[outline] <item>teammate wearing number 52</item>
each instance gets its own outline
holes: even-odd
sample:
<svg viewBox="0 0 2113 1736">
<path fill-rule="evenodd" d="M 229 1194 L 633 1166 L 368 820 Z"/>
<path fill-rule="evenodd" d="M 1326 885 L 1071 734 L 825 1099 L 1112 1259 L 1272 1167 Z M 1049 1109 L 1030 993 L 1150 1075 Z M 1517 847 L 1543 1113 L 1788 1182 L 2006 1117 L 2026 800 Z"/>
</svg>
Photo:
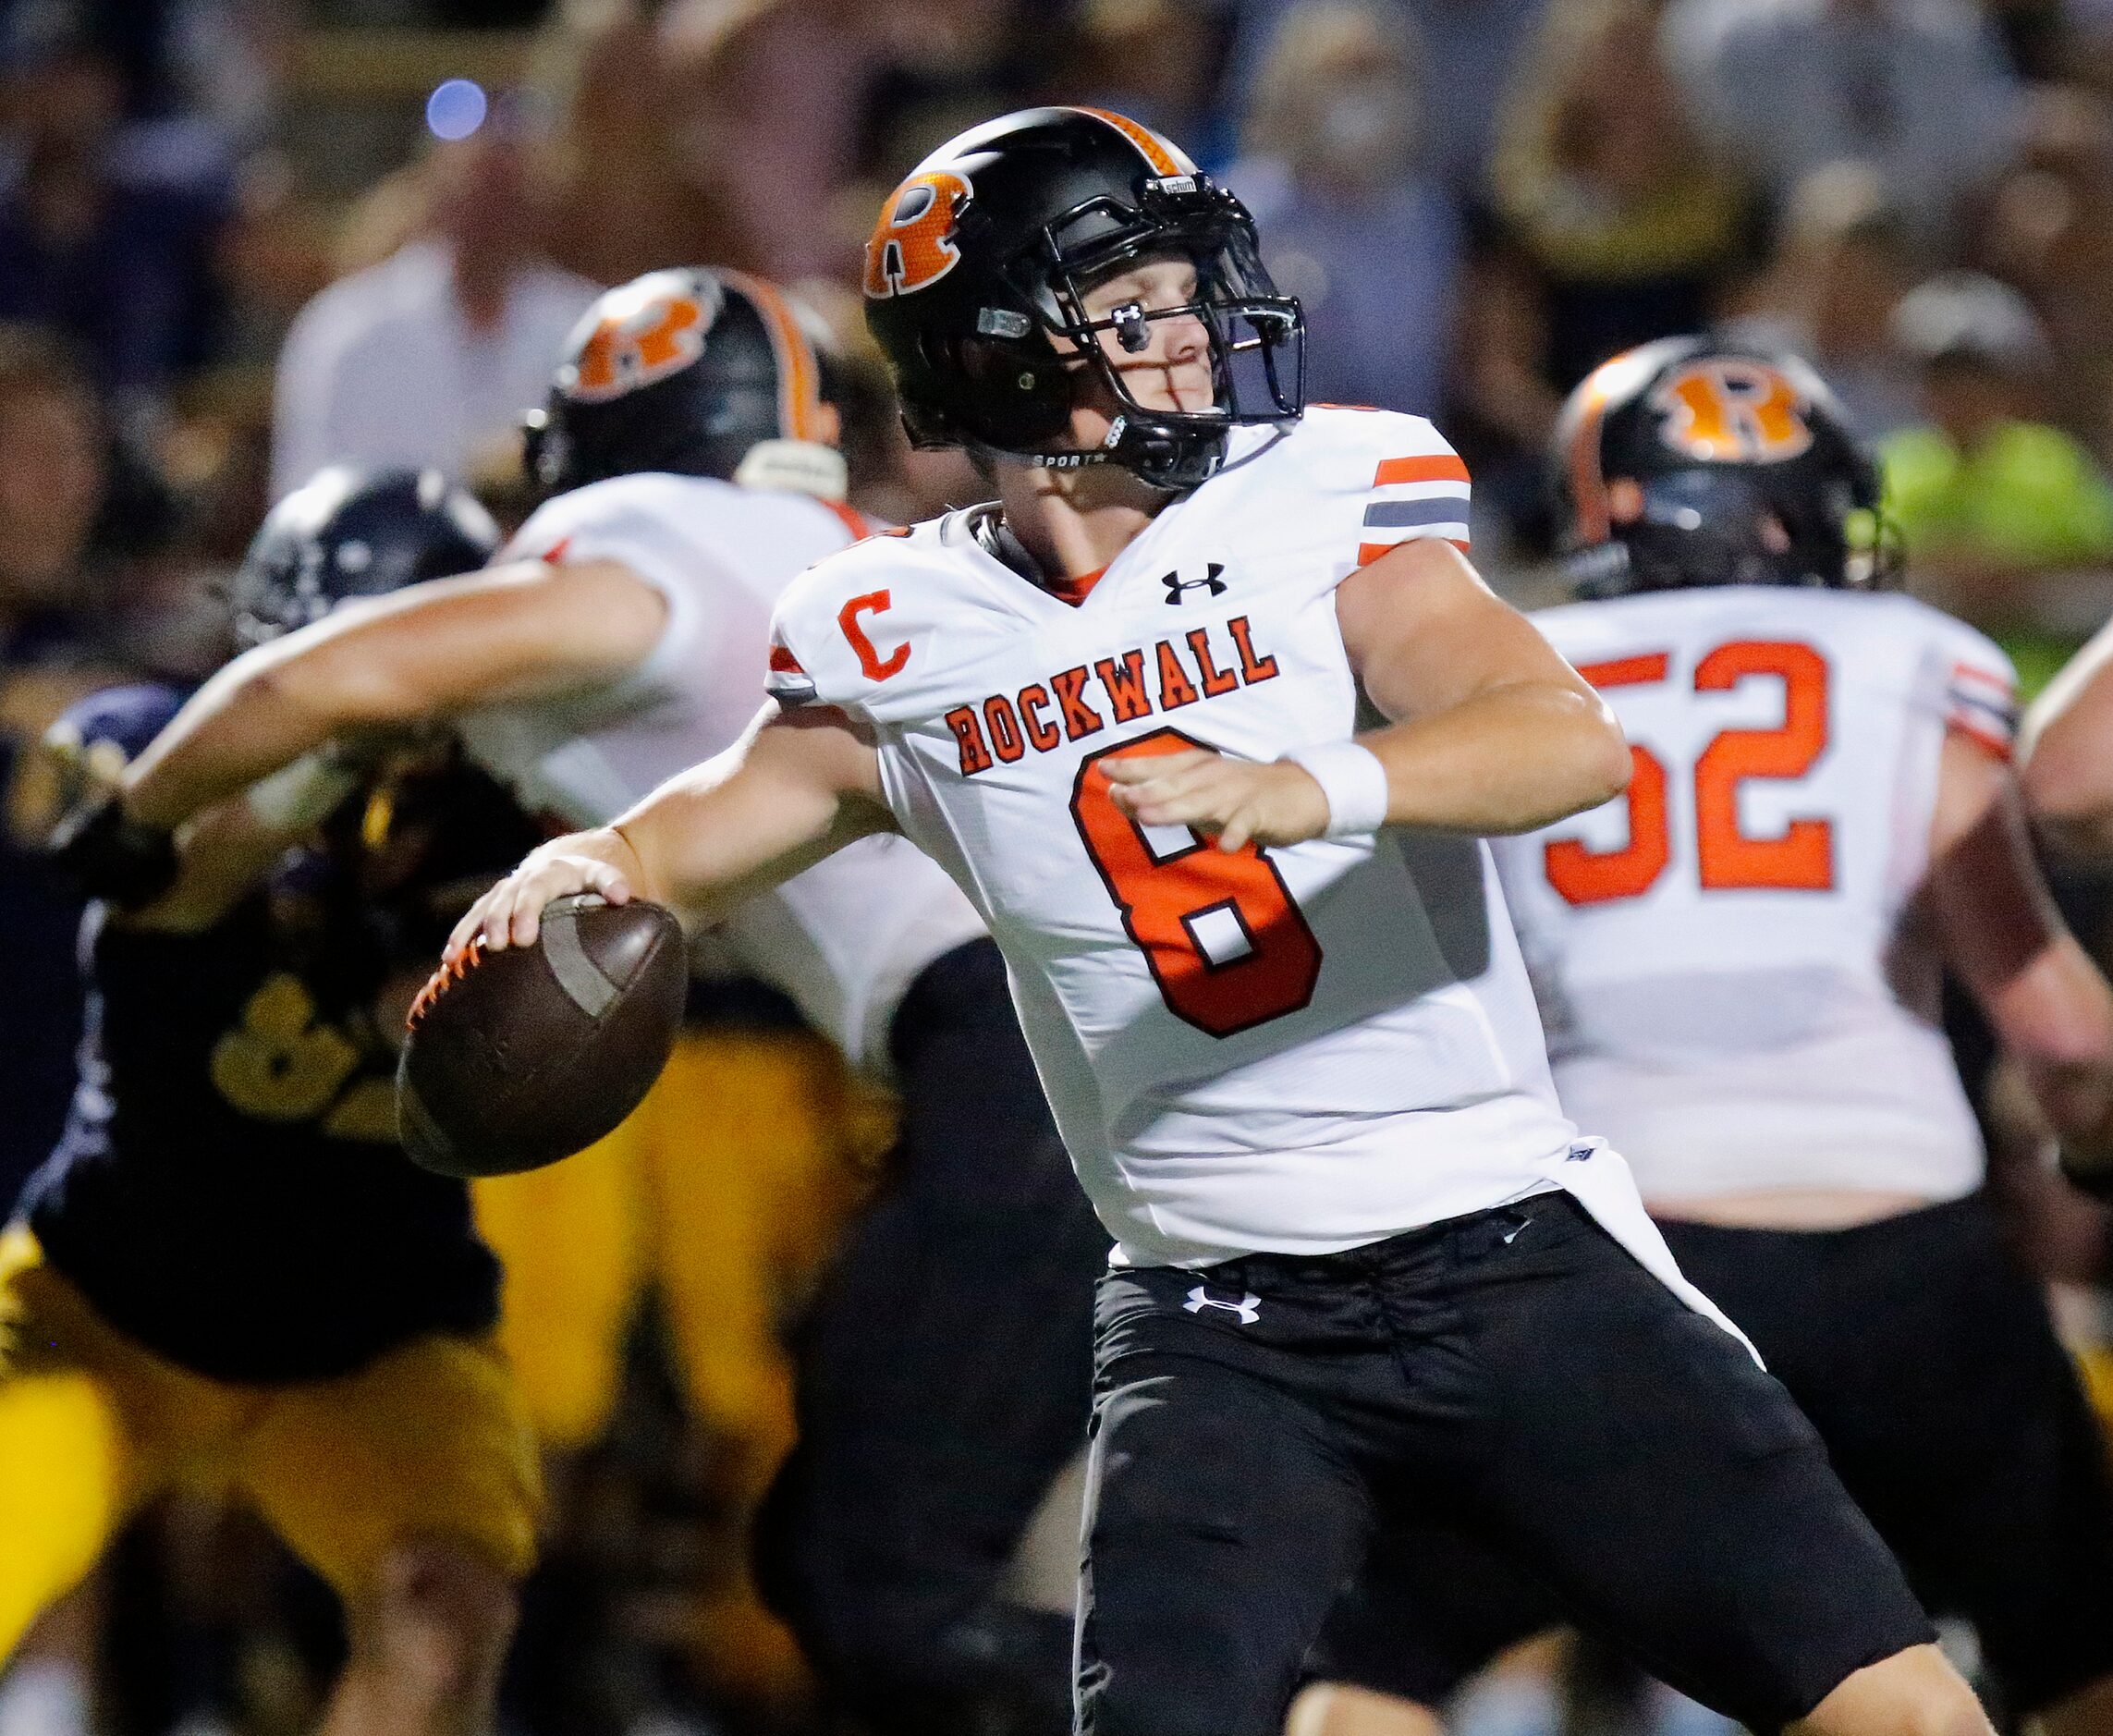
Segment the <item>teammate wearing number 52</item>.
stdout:
<svg viewBox="0 0 2113 1736">
<path fill-rule="evenodd" d="M 551 842 L 478 904 L 449 946 L 526 944 L 550 899 L 580 890 L 663 900 L 694 921 L 863 832 L 902 831 L 952 872 L 1006 953 L 1022 1024 L 1078 1171 L 1118 1245 L 1100 1292 L 1088 1542 L 1078 1643 L 1080 1728 L 1090 1736 L 1264 1736 L 1279 1729 L 1305 1653 L 1382 1512 L 1443 1510 L 1516 1549 L 1588 1620 L 1753 1728 L 1969 1735 L 1986 1721 L 1793 1405 L 1673 1263 L 1618 1157 L 1557 1110 L 1531 991 L 1482 837 L 1541 827 L 1619 792 L 1630 756 L 1604 703 L 1464 559 L 1466 473 L 1427 422 L 1389 413 L 1302 408 L 1300 311 L 1268 283 L 1247 213 L 1154 132 L 1098 111 L 1044 108 L 995 120 L 944 145 L 889 198 L 867 249 L 867 318 L 894 368 L 913 439 L 967 446 L 989 467 L 998 500 L 829 556 L 793 584 L 776 611 L 770 704 L 742 744 L 603 828 Z"/>
<path fill-rule="evenodd" d="M 1785 359 L 1675 337 L 1609 361 L 1574 396 L 1555 447 L 1561 513 L 1583 598 L 1533 618 L 1607 699 L 1630 735 L 1635 772 L 1625 801 L 1494 848 L 1542 1009 L 1564 1109 L 1617 1143 L 1684 1271 L 1737 1319 L 1824 1437 L 1833 1462 L 1934 1613 L 1968 1619 L 2006 1712 L 2070 1736 L 2113 1722 L 2113 1506 L 2102 1439 L 2035 1281 L 2005 1253 L 1984 1189 L 1983 1141 L 1937 1019 L 1939 972 L 1947 967 L 1980 1003 L 2006 1055 L 2077 1161 L 2113 1160 L 2113 994 L 2054 911 L 2033 862 L 2009 765 L 2012 670 L 1988 639 L 1914 598 L 1884 590 L 1887 546 L 1855 531 L 1877 500 L 1877 477 L 1810 369 Z M 1459 1594 L 1460 1571 L 1434 1585 L 1429 1537 L 1386 1539 L 1328 1636 L 1322 1669 L 1423 1703 L 1558 1614 L 1542 1591 L 1475 1595 L 1435 1657 L 1388 1644 L 1387 1610 Z M 1344 1695 L 1326 1736 L 1379 1736 L 1422 1724 Z"/>
</svg>

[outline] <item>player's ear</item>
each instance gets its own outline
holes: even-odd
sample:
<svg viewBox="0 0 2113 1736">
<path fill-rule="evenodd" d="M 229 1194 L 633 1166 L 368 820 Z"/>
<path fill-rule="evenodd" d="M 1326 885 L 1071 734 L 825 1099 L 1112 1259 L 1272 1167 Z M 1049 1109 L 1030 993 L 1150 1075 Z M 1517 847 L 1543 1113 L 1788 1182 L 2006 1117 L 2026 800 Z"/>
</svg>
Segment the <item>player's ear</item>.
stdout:
<svg viewBox="0 0 2113 1736">
<path fill-rule="evenodd" d="M 837 404 L 823 398 L 815 408 L 815 436 L 821 443 L 833 446 L 841 446 L 843 438 L 843 419 Z"/>
</svg>

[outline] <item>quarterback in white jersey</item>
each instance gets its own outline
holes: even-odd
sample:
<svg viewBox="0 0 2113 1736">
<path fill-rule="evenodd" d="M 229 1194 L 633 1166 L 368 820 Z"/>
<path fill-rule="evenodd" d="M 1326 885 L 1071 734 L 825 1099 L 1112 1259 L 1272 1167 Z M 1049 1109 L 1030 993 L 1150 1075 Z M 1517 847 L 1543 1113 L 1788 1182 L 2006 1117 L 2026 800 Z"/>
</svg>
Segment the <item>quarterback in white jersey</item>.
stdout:
<svg viewBox="0 0 2113 1736">
<path fill-rule="evenodd" d="M 774 624 L 773 700 L 742 746 L 603 828 L 548 844 L 478 903 L 449 946 L 527 944 L 548 900 L 579 890 L 661 900 L 695 921 L 858 836 L 900 831 L 942 862 L 989 923 L 1073 1157 L 1125 1259 L 1101 1281 L 1088 1543 L 1077 1644 L 1080 1730 L 1091 1736 L 1263 1736 L 1278 1729 L 1309 1644 L 1381 1516 L 1402 1505 L 1478 1514 L 1588 1618 L 1754 1728 L 1984 1730 L 1985 1719 L 1790 1402 L 1672 1265 L 1620 1163 L 1556 1110 L 1523 971 L 1482 837 L 1552 824 L 1619 790 L 1630 757 L 1601 701 L 1461 557 L 1467 478 L 1427 423 L 1379 412 L 1301 411 L 1299 306 L 1275 293 L 1245 210 L 1154 131 L 1103 111 L 1048 107 L 996 119 L 942 146 L 887 200 L 866 250 L 867 323 L 890 360 L 913 439 L 968 446 L 989 467 L 998 500 L 826 559 L 788 590 Z"/>
<path fill-rule="evenodd" d="M 870 837 L 728 908 L 721 933 L 749 973 L 783 990 L 850 1061 L 888 1076 L 904 1104 L 893 1192 L 852 1232 L 803 1336 L 798 1449 L 768 1507 L 767 1591 L 837 1699 L 869 1723 L 901 1715 L 935 1732 L 1061 1689 L 1061 1645 L 1028 1632 L 1016 1660 L 1002 1652 L 1031 1617 L 985 1608 L 1045 1488 L 1077 1449 L 1074 1396 L 1089 1379 L 1091 1290 L 1107 1242 L 1073 1181 L 1006 1000 L 1003 970 L 972 907 L 940 868 L 902 838 Z M 371 606 L 336 610 L 228 666 L 139 763 L 125 800 L 136 820 L 163 825 L 350 730 L 444 721 L 529 810 L 567 827 L 601 824 L 743 736 L 765 675 L 770 612 L 797 572 L 874 529 L 840 499 L 846 477 L 821 358 L 776 288 L 735 273 L 655 272 L 596 302 L 531 427 L 531 466 L 552 495 L 482 572 L 411 586 Z M 704 1289 L 716 1247 L 679 1207 L 704 1188 L 664 1173 L 689 1155 L 645 1141 L 638 1178 L 620 1149 L 480 1189 L 480 1204 L 516 1287 L 556 1322 L 517 1346 L 520 1361 L 557 1365 L 534 1387 L 572 1388 L 571 1366 L 600 1362 L 601 1284 L 574 1276 L 581 1242 L 613 1265 L 624 1253 L 593 1232 L 641 1192 L 674 1221 L 656 1224 L 685 1370 L 704 1389 L 717 1340 L 689 1349 L 683 1319 L 721 1306 Z M 938 1439 L 915 1398 L 927 1386 L 946 1388 L 969 1440 Z M 953 1199 L 982 1207 L 964 1226 Z"/>
<path fill-rule="evenodd" d="M 1350 736 L 1360 697 L 1337 616 L 1335 590 L 1360 550 L 1465 535 L 1466 471 L 1426 422 L 1383 412 L 1314 409 L 1295 431 L 1240 429 L 1221 471 L 1144 531 L 1075 604 L 1020 579 L 990 544 L 994 514 L 973 508 L 864 545 L 803 577 L 777 613 L 772 689 L 785 701 L 840 706 L 873 727 L 885 799 L 904 832 L 953 870 L 1013 962 L 1023 1026 L 1069 1146 L 1126 1264 L 1199 1266 L 1260 1249 L 1323 1254 L 1511 1200 L 1583 1169 L 1576 1130 L 1556 1108 L 1533 1002 L 1483 845 L 1471 837 L 1367 833 L 1227 851 L 1201 845 L 1184 824 L 1139 830 L 1119 806 L 1109 768 L 1203 747 L 1250 762 Z"/>
<path fill-rule="evenodd" d="M 2113 1157 L 2113 994 L 2055 913 L 2029 853 L 2009 768 L 2013 674 L 1986 637 L 1911 597 L 1874 588 L 1884 550 L 1851 548 L 1852 515 L 1876 507 L 1877 479 L 1824 385 L 1801 362 L 1679 337 L 1617 357 L 1579 387 L 1557 444 L 1562 522 L 1590 599 L 1541 612 L 1535 623 L 1613 705 L 1630 739 L 1635 771 L 1623 801 L 1495 848 L 1543 1011 L 1564 1108 L 1618 1143 L 1684 1270 L 1739 1321 L 1826 1441 L 1834 1463 L 1933 1613 L 1969 1620 L 2005 1705 L 2070 1733 L 2113 1728 L 2113 1501 L 2100 1434 L 2032 1277 L 2009 1256 L 1985 1198 L 1983 1141 L 1940 1021 L 1940 972 L 1948 969 L 1978 1002 L 2004 1056 L 2079 1162 Z M 1459 1561 L 1435 1589 L 1406 1544 L 1393 1548 L 1338 1620 L 1325 1667 L 1357 1682 L 1431 1703 L 1498 1648 L 1555 1619 L 1545 1591 L 1470 1599 L 1489 1627 L 1447 1659 L 1406 1660 L 1385 1639 L 1386 1608 L 1460 1590 Z M 1389 1726 L 1369 1718 L 1329 1736 L 1378 1736 Z"/>
</svg>

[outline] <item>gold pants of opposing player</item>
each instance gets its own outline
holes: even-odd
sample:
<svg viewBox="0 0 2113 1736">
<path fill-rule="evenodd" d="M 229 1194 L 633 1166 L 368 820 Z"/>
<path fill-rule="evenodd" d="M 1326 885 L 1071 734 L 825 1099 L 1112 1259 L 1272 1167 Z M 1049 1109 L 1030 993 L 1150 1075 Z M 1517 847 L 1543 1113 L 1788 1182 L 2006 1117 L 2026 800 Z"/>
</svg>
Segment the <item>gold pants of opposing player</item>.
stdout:
<svg viewBox="0 0 2113 1736">
<path fill-rule="evenodd" d="M 686 1399 L 713 1448 L 726 1529 L 704 1551 L 726 1569 L 698 1587 L 690 1630 L 700 1666 L 716 1685 L 765 1702 L 798 1692 L 804 1678 L 792 1638 L 763 1609 L 744 1570 L 746 1520 L 793 1442 L 792 1375 L 781 1331 L 866 1197 L 893 1127 L 892 1108 L 851 1078 L 834 1047 L 805 1033 L 709 1029 L 685 1033 L 656 1087 L 622 1128 L 587 1151 L 544 1170 L 474 1184 L 478 1227 L 505 1265 L 500 1336 L 540 1439 L 559 1452 L 584 1448 L 604 1430 L 619 1393 L 626 1332 L 649 1285 L 659 1294 Z"/>
<path fill-rule="evenodd" d="M 437 1335 L 416 1339 L 348 1376 L 271 1388 L 214 1381 L 164 1360 L 107 1323 L 71 1283 L 45 1263 L 33 1235 L 18 1225 L 0 1235 L 0 1664 L 39 1613 L 87 1575 L 117 1529 L 151 1499 L 178 1488 L 246 1500 L 352 1606 L 370 1595 L 389 1551 L 417 1538 L 447 1537 L 468 1543 L 516 1579 L 530 1567 L 541 1496 L 532 1438 L 499 1351 L 488 1340 Z"/>
<path fill-rule="evenodd" d="M 870 1189 L 873 1162 L 892 1131 L 888 1110 L 851 1080 L 834 1047 L 806 1033 L 710 1029 L 685 1033 L 653 1091 L 620 1129 L 583 1153 L 542 1170 L 473 1185 L 478 1228 L 505 1267 L 500 1335 L 539 1437 L 561 1451 L 588 1445 L 606 1424 L 619 1391 L 624 1335 L 649 1284 L 664 1303 L 686 1394 L 697 1416 L 721 1441 L 744 1444 L 768 1474 L 791 1441 L 790 1374 L 779 1332 L 788 1305 L 804 1292 Z"/>
</svg>

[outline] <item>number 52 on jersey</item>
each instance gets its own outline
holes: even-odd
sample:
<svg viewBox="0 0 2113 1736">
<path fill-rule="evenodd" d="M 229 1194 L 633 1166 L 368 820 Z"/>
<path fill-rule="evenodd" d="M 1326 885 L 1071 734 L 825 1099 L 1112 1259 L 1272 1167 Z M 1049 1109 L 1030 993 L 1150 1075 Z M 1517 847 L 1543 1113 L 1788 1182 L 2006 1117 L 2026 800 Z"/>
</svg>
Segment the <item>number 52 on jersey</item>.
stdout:
<svg viewBox="0 0 2113 1736">
<path fill-rule="evenodd" d="M 1651 746 L 1631 742 L 1632 777 L 1628 794 L 1629 842 L 1616 849 L 1596 850 L 1574 837 L 1549 842 L 1542 858 L 1549 885 L 1570 905 L 1585 906 L 1640 897 L 1660 881 L 1674 858 L 1667 789 L 1673 777 L 1692 779 L 1695 834 L 1692 860 L 1702 890 L 1765 889 L 1829 891 L 1835 885 L 1833 825 L 1819 815 L 1795 815 L 1774 836 L 1752 836 L 1741 826 L 1740 791 L 1749 780 L 1797 780 L 1810 772 L 1828 746 L 1829 674 L 1826 659 L 1811 645 L 1791 641 L 1737 640 L 1716 646 L 1697 662 L 1691 685 L 1694 693 L 1728 692 L 1760 678 L 1777 678 L 1784 699 L 1780 724 L 1724 729 L 1712 738 L 1690 764 L 1672 764 Z M 1652 653 L 1580 666 L 1580 674 L 1602 691 L 1662 684 L 1670 679 L 1668 653 Z"/>
</svg>

